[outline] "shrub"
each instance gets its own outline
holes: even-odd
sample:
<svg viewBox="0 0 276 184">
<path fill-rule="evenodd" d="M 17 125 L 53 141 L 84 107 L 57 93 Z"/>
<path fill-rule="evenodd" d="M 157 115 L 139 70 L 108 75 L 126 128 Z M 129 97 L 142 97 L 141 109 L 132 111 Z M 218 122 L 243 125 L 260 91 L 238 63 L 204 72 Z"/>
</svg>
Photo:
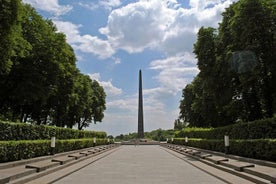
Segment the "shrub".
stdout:
<svg viewBox="0 0 276 184">
<path fill-rule="evenodd" d="M 100 138 L 104 138 L 107 136 L 105 132 L 85 131 L 76 130 L 67 128 L 63 128 L 50 126 L 38 125 L 40 126 L 21 123 L 13 123 L 1 122 L 0 120 L 0 140 L 36 140 L 40 139 L 45 140 L 49 140 L 52 136 L 56 136 L 57 139 L 72 139 L 91 138 L 95 137 Z"/>
<path fill-rule="evenodd" d="M 275 117 L 270 119 L 256 120 L 256 121 L 245 123 L 238 123 L 231 125 L 226 126 L 212 129 L 213 128 L 186 128 L 176 134 L 175 133 L 175 137 L 188 137 L 192 138 L 213 139 L 223 139 L 224 135 L 228 134 L 231 139 L 275 139 L 276 137 L 276 121 Z"/>
<path fill-rule="evenodd" d="M 48 155 L 50 154 L 50 140 L 27 140 L 23 141 L 0 141 L 0 163 L 5 162 L 31 158 Z M 95 144 L 94 143 L 93 139 L 73 139 L 69 140 L 58 140 L 56 141 L 56 145 L 55 152 L 58 153 L 69 151 L 86 148 L 91 147 Z M 105 139 L 97 139 L 96 144 L 97 145 L 102 145 L 107 144 L 107 140 Z"/>
</svg>

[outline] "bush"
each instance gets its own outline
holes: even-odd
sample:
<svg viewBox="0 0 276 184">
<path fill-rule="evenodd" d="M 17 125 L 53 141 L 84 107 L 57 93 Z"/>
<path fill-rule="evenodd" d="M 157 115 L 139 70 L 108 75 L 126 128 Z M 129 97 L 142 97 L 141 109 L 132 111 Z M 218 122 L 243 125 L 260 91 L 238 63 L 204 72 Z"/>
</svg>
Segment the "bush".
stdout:
<svg viewBox="0 0 276 184">
<path fill-rule="evenodd" d="M 14 123 L 0 122 L 0 140 L 37 140 L 39 139 L 44 140 L 48 140 L 53 136 L 54 136 L 58 139 L 74 139 L 91 138 L 95 137 L 100 138 L 104 138 L 108 135 L 104 132 L 87 131 L 83 131 L 66 128 L 63 128 L 50 126 L 38 125 L 40 126 L 21 123 Z"/>
<path fill-rule="evenodd" d="M 267 160 L 275 162 L 276 160 L 276 139 L 249 139 L 245 140 L 230 140 L 230 154 L 231 154 L 248 157 L 251 158 Z M 224 143 L 224 139 L 189 139 L 188 143 L 185 145 L 189 146 L 204 149 L 221 152 L 225 151 Z M 174 138 L 173 143 L 170 139 L 169 143 L 177 144 L 180 145 L 184 145 L 185 143 L 185 139 L 183 138 Z"/>
<path fill-rule="evenodd" d="M 175 134 L 175 137 L 184 137 L 188 136 L 186 137 L 197 138 L 202 138 L 209 137 L 210 132 L 214 129 L 212 128 L 204 128 L 192 127 L 189 127 L 185 128 L 183 129 L 185 130 L 179 131 Z"/>
<path fill-rule="evenodd" d="M 41 156 L 45 156 L 50 154 L 50 145 L 51 141 L 49 140 L 28 140 L 26 141 L 0 141 L 0 163 L 5 162 L 32 158 Z M 91 147 L 92 147 L 94 143 L 93 139 L 72 139 L 70 140 L 56 140 L 56 145 L 55 152 L 58 153 L 69 151 L 86 148 Z M 97 139 L 96 144 L 97 145 L 103 145 L 107 144 L 107 139 Z"/>
<path fill-rule="evenodd" d="M 186 128 L 176 134 L 175 133 L 175 137 L 185 137 L 207 139 L 223 139 L 224 135 L 228 134 L 231 139 L 275 139 L 276 137 L 276 121 L 275 117 L 270 119 L 256 120 L 256 121 L 245 123 L 238 123 L 231 125 L 226 126 L 213 129 L 211 128 L 205 129 L 207 128 Z"/>
</svg>

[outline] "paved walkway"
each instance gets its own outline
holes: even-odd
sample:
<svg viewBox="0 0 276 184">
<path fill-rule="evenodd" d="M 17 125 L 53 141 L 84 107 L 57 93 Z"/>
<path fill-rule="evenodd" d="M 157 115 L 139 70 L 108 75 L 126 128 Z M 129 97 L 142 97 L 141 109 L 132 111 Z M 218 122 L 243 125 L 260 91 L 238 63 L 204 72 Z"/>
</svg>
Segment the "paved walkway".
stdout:
<svg viewBox="0 0 276 184">
<path fill-rule="evenodd" d="M 106 184 L 104 183 L 113 184 L 160 184 L 168 184 L 172 183 L 175 184 L 179 183 L 184 184 L 190 184 L 194 183 L 199 184 L 223 184 L 224 182 L 209 174 L 195 167 L 190 164 L 166 151 L 159 146 L 122 146 L 121 148 L 103 159 L 101 159 L 74 173 L 56 182 L 58 184 L 84 184 L 89 183 Z"/>
</svg>

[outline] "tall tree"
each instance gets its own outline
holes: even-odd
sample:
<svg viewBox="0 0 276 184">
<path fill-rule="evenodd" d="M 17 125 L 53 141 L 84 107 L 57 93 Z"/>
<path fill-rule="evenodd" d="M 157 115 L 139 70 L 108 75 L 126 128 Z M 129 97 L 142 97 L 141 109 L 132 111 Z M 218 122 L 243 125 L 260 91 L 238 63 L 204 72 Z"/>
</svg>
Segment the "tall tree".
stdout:
<svg viewBox="0 0 276 184">
<path fill-rule="evenodd" d="M 0 75 L 8 73 L 12 65 L 11 57 L 13 56 L 13 51 L 15 44 L 15 37 L 17 37 L 17 29 L 21 27 L 18 26 L 19 19 L 20 21 L 21 5 L 20 0 L 1 0 L 0 3 L 0 62 Z"/>
<path fill-rule="evenodd" d="M 0 25 L 1 34 L 0 43 L 4 43 L 0 46 L 1 56 L 4 60 L 0 64 L 0 118 L 4 118 L 10 120 L 26 122 L 27 121 L 37 124 L 48 124 L 62 127 L 66 126 L 71 128 L 77 124 L 79 129 L 86 127 L 92 122 L 101 122 L 104 116 L 105 104 L 105 93 L 103 87 L 96 81 L 91 80 L 89 77 L 80 73 L 76 66 L 76 59 L 74 51 L 70 45 L 66 43 L 66 36 L 62 33 L 58 33 L 56 28 L 52 21 L 43 19 L 30 5 L 22 4 L 20 0 L 10 1 L 0 1 L 0 20 L 2 21 Z M 5 44 L 9 44 L 7 40 L 14 42 L 6 46 L 7 54 L 3 50 Z M 12 31 L 16 28 L 17 33 Z"/>
<path fill-rule="evenodd" d="M 217 121 L 216 106 L 215 102 L 216 96 L 215 97 L 216 91 L 216 82 L 217 77 L 216 64 L 216 39 L 217 35 L 215 33 L 215 28 L 205 28 L 203 27 L 199 29 L 197 36 L 197 41 L 194 45 L 194 52 L 198 61 L 197 65 L 200 71 L 198 75 L 198 82 L 199 80 L 198 87 L 199 87 L 197 93 L 198 98 L 194 102 L 193 106 L 200 108 L 199 112 L 201 113 L 201 117 L 204 117 L 205 126 L 216 126 Z"/>
<path fill-rule="evenodd" d="M 193 119 L 193 115 L 197 114 L 204 118 L 205 123 L 201 123 L 200 126 L 204 126 L 208 125 L 215 126 L 219 126 L 233 123 L 238 120 L 248 121 L 272 116 L 276 111 L 275 102 L 276 98 L 275 83 L 275 71 L 276 48 L 275 44 L 276 40 L 276 5 L 275 0 L 241 0 L 232 4 L 223 14 L 223 19 L 219 26 L 217 36 L 213 28 L 201 28 L 198 33 L 198 39 L 194 46 L 194 52 L 198 60 L 198 65 L 200 72 L 191 85 L 188 85 L 183 91 L 183 98 L 180 104 L 180 117 L 190 121 L 192 125 L 198 125 L 196 119 Z"/>
</svg>

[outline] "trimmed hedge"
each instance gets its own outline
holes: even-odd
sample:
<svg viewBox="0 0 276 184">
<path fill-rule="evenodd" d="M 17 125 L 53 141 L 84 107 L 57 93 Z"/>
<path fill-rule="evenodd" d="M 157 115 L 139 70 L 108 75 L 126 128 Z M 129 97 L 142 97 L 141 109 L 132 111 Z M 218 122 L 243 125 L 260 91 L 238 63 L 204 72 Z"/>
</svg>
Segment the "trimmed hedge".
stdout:
<svg viewBox="0 0 276 184">
<path fill-rule="evenodd" d="M 266 160 L 275 162 L 276 160 L 276 139 L 256 139 L 238 140 L 234 140 L 230 139 L 230 145 L 229 150 L 230 154 L 231 154 L 252 158 Z M 214 151 L 223 152 L 225 151 L 224 140 L 222 139 L 189 139 L 187 146 L 195 147 Z M 183 138 L 174 138 L 173 143 L 170 139 L 168 142 L 173 144 L 184 145 L 185 143 L 185 139 Z"/>
<path fill-rule="evenodd" d="M 45 140 L 49 139 L 53 136 L 54 136 L 58 139 L 74 139 L 91 138 L 95 137 L 100 138 L 104 138 L 108 135 L 104 132 L 88 131 L 82 131 L 73 129 L 41 125 L 33 125 L 22 123 L 15 123 L 1 122 L 0 120 L 0 140 L 4 140 L 8 141 L 9 140 L 39 140 L 37 139 Z"/>
<path fill-rule="evenodd" d="M 208 139 L 223 139 L 224 135 L 228 134 L 231 139 L 275 139 L 276 137 L 276 118 L 272 118 L 270 119 L 256 120 L 256 121 L 245 123 L 238 123 L 231 125 L 223 127 L 215 128 L 216 129 L 190 128 L 184 128 L 184 132 L 183 130 L 174 135 L 176 136 L 174 137 L 186 137 Z"/>
<path fill-rule="evenodd" d="M 51 141 L 49 140 L 28 140 L 26 141 L 0 141 L 0 163 L 5 162 L 32 158 L 41 156 L 45 156 L 50 154 L 50 145 Z M 57 153 L 81 149 L 91 147 L 95 144 L 94 143 L 93 139 L 72 139 L 70 140 L 56 140 L 55 151 Z M 96 147 L 98 145 L 103 145 L 108 144 L 107 139 L 97 139 L 96 143 Z"/>
</svg>

